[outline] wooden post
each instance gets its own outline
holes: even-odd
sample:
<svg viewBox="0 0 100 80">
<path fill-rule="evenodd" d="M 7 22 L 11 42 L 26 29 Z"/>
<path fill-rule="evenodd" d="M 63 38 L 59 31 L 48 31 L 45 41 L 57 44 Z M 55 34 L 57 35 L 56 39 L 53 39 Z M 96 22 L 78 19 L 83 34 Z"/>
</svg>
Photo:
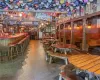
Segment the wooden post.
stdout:
<svg viewBox="0 0 100 80">
<path fill-rule="evenodd" d="M 64 32 L 63 43 L 66 44 L 66 40 L 65 29 L 66 25 L 65 27 L 65 22 L 64 25 L 64 29 L 63 27 Z"/>
<path fill-rule="evenodd" d="M 59 26 L 59 40 L 61 43 L 60 31 L 60 23 Z"/>
<path fill-rule="evenodd" d="M 57 23 L 55 21 L 55 39 L 57 39 L 57 33 L 56 35 L 57 29 Z"/>
<path fill-rule="evenodd" d="M 86 19 L 83 19 L 83 32 L 82 45 L 82 49 L 83 51 L 87 51 L 86 38 L 86 28 L 87 24 L 86 23 Z"/>
<path fill-rule="evenodd" d="M 73 31 L 74 29 L 73 25 L 73 21 L 71 21 L 71 37 L 70 44 L 73 44 Z"/>
<path fill-rule="evenodd" d="M 50 32 L 49 35 L 50 33 L 50 37 L 52 37 L 52 27 L 53 23 L 53 22 L 49 24 L 51 24 L 49 28 Z"/>
</svg>

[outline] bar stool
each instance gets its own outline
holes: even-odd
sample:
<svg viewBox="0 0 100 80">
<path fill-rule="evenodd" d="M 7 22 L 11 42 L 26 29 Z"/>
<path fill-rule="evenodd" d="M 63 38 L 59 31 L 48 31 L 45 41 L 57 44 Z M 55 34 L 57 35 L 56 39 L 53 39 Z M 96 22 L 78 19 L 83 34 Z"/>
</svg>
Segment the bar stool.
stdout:
<svg viewBox="0 0 100 80">
<path fill-rule="evenodd" d="M 21 54 L 22 50 L 22 45 L 21 41 L 17 44 L 18 50 L 18 55 L 22 55 L 22 52 Z"/>
<path fill-rule="evenodd" d="M 9 45 L 9 59 L 11 59 L 11 60 L 15 57 L 17 57 L 18 53 L 17 43 L 13 43 Z"/>
<path fill-rule="evenodd" d="M 19 55 L 23 55 L 24 49 L 24 39 L 26 38 L 22 39 L 20 42 L 16 43 L 18 44 L 18 53 Z"/>
<path fill-rule="evenodd" d="M 26 37 L 23 42 L 23 54 L 24 52 L 25 51 L 27 47 L 26 43 L 27 39 L 27 37 Z"/>
<path fill-rule="evenodd" d="M 27 37 L 23 39 L 22 44 L 22 48 L 23 46 L 22 52 L 24 53 L 27 47 L 29 42 L 28 38 L 30 37 L 28 35 Z"/>
<path fill-rule="evenodd" d="M 18 55 L 23 55 L 23 54 L 29 43 L 29 36 L 26 37 L 17 43 L 18 49 Z"/>
<path fill-rule="evenodd" d="M 6 60 L 6 62 L 9 58 L 8 59 L 9 55 L 9 48 L 6 46 L 0 45 L 0 60 L 1 62 Z"/>
</svg>

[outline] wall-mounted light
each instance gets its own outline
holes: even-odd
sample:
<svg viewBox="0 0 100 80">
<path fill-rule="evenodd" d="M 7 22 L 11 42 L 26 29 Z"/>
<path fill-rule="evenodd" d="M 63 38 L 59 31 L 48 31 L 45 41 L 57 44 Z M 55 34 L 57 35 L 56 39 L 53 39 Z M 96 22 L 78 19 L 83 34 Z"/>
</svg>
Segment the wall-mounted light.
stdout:
<svg viewBox="0 0 100 80">
<path fill-rule="evenodd" d="M 73 28 L 69 27 L 67 28 L 70 30 Z"/>
<path fill-rule="evenodd" d="M 78 30 L 81 28 L 78 26 L 75 28 Z"/>
<path fill-rule="evenodd" d="M 90 29 L 92 28 L 91 25 L 88 25 L 87 28 Z"/>
</svg>

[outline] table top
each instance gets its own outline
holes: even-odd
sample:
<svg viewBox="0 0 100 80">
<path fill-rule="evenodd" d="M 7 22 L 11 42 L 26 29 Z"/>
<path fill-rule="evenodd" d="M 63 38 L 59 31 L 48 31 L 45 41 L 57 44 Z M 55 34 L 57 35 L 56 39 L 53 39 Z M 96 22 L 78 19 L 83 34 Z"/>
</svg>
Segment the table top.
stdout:
<svg viewBox="0 0 100 80">
<path fill-rule="evenodd" d="M 76 46 L 72 44 L 53 44 L 52 47 L 59 48 L 76 48 Z"/>
<path fill-rule="evenodd" d="M 41 42 L 45 44 L 46 43 L 47 44 L 48 43 L 49 45 L 49 42 L 54 42 L 59 40 L 56 39 L 46 39 Z"/>
<path fill-rule="evenodd" d="M 69 62 L 70 63 L 74 65 L 76 67 L 82 70 L 86 70 L 90 72 L 92 72 L 97 75 L 100 75 L 100 56 L 98 55 L 87 54 L 82 52 L 83 53 L 74 52 L 73 51 L 71 55 L 66 55 L 62 54 L 54 53 L 51 52 L 50 54 L 54 56 L 65 57 L 67 57 Z"/>
<path fill-rule="evenodd" d="M 83 70 L 88 70 L 86 71 L 92 72 L 96 74 L 100 74 L 100 56 L 96 55 L 86 54 L 82 54 L 80 55 L 75 55 L 68 57 L 69 62 L 76 66 L 77 67 Z"/>
<path fill-rule="evenodd" d="M 46 39 L 46 41 L 59 41 L 56 39 Z"/>
<path fill-rule="evenodd" d="M 43 37 L 43 39 L 54 39 L 54 37 Z"/>
</svg>

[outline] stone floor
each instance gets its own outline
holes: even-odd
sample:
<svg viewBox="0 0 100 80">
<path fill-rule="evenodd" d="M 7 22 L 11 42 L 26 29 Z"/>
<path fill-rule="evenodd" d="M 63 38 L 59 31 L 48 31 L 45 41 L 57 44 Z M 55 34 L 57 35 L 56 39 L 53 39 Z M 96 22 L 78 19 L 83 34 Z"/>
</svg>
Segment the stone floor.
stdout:
<svg viewBox="0 0 100 80">
<path fill-rule="evenodd" d="M 30 41 L 30 43 L 28 47 L 28 51 L 27 49 L 26 54 L 25 56 L 22 56 L 18 58 L 13 61 L 8 62 L 0 64 L 0 80 L 58 80 L 59 72 L 59 67 L 63 64 L 52 63 L 54 64 L 48 64 L 48 62 L 46 62 L 45 58 L 45 54 L 42 43 L 39 42 L 41 41 L 32 41 L 34 40 Z"/>
</svg>

